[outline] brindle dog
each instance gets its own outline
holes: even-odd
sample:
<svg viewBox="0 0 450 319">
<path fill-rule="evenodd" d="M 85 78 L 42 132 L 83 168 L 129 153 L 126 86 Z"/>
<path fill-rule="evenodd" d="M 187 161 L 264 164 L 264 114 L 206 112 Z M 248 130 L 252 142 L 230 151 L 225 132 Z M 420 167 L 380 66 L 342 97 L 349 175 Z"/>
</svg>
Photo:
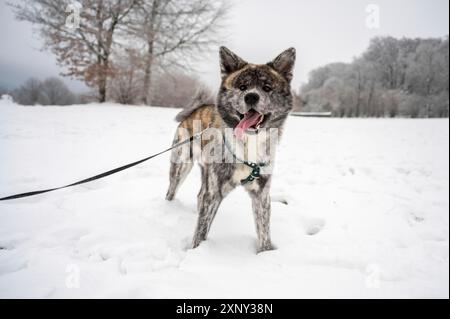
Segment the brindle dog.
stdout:
<svg viewBox="0 0 450 319">
<path fill-rule="evenodd" d="M 179 161 L 179 151 L 175 150 L 172 154 L 172 161 L 170 171 L 170 184 L 166 199 L 173 200 L 178 189 L 192 168 L 194 159 L 200 163 L 202 184 L 198 197 L 198 220 L 192 246 L 196 248 L 206 239 L 216 213 L 223 199 L 237 186 L 242 185 L 251 197 L 258 239 L 256 251 L 260 252 L 273 249 L 270 234 L 270 225 L 271 205 L 270 194 L 271 174 L 258 174 L 263 165 L 272 165 L 274 154 L 267 154 L 269 141 L 267 129 L 278 129 L 279 135 L 293 105 L 293 97 L 291 91 L 291 83 L 296 54 L 295 49 L 291 47 L 269 63 L 260 65 L 248 63 L 223 46 L 220 51 L 222 83 L 215 103 L 209 100 L 207 94 L 202 93 L 175 118 L 180 123 L 174 140 L 174 144 L 188 137 L 180 132 L 187 132 L 191 136 L 195 133 L 194 126 L 195 121 L 205 127 L 216 128 L 220 136 L 215 135 L 211 142 L 222 151 L 218 161 L 207 161 L 203 155 L 197 156 L 191 147 L 187 160 Z M 256 138 L 257 150 L 253 155 L 249 150 L 250 141 Z M 245 163 L 235 154 L 247 155 Z M 225 134 L 226 129 L 232 130 L 231 138 Z M 207 141 L 203 140 L 201 144 L 204 150 Z M 230 157 L 236 160 L 229 161 Z M 230 145 L 235 145 L 234 150 Z"/>
</svg>

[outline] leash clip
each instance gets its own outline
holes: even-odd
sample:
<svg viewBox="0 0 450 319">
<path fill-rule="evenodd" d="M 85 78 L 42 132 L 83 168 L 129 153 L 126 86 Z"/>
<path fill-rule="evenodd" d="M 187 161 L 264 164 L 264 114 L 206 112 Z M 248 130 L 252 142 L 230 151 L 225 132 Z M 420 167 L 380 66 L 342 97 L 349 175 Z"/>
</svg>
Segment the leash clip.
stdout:
<svg viewBox="0 0 450 319">
<path fill-rule="evenodd" d="M 248 166 L 253 169 L 252 170 L 249 176 L 241 181 L 241 185 L 248 184 L 246 183 L 252 182 L 256 179 L 260 178 L 261 176 L 261 165 L 256 164 L 256 163 L 249 162 L 245 162 L 243 163 Z"/>
</svg>

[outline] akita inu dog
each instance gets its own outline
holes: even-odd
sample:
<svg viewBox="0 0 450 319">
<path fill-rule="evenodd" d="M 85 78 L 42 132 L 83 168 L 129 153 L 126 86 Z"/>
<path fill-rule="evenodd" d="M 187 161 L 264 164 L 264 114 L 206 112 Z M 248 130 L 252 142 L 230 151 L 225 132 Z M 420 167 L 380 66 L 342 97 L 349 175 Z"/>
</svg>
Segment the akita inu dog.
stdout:
<svg viewBox="0 0 450 319">
<path fill-rule="evenodd" d="M 200 146 L 200 155 L 196 155 L 193 145 L 189 145 L 187 155 L 181 162 L 179 150 L 173 150 L 170 171 L 170 184 L 166 197 L 167 201 L 173 200 L 177 190 L 192 168 L 194 159 L 198 161 L 201 167 L 202 185 L 198 197 L 198 220 L 192 244 L 194 249 L 206 239 L 212 223 L 221 202 L 237 186 L 242 185 L 251 197 L 257 233 L 257 251 L 260 252 L 273 249 L 270 234 L 270 226 L 271 204 L 270 195 L 271 173 L 262 171 L 273 163 L 273 149 L 268 150 L 271 144 L 271 132 L 275 131 L 278 137 L 293 105 L 293 98 L 290 84 L 292 79 L 296 53 L 294 47 L 286 50 L 270 63 L 260 65 L 248 63 L 223 46 L 220 51 L 222 82 L 215 104 L 204 92 L 176 117 L 179 124 L 174 140 L 175 144 L 195 134 L 195 126 L 214 129 L 213 139 L 208 140 L 202 139 Z M 214 148 L 214 160 L 207 159 Z"/>
</svg>

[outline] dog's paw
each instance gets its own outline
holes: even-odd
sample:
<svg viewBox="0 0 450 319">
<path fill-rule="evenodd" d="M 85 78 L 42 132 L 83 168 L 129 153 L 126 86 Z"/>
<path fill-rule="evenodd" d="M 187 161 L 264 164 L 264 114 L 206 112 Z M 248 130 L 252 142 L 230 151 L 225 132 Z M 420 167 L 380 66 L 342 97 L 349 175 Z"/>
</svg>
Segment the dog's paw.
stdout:
<svg viewBox="0 0 450 319">
<path fill-rule="evenodd" d="M 271 243 L 266 243 L 268 244 L 260 245 L 257 250 L 257 254 L 258 254 L 275 250 L 278 249 Z"/>
</svg>

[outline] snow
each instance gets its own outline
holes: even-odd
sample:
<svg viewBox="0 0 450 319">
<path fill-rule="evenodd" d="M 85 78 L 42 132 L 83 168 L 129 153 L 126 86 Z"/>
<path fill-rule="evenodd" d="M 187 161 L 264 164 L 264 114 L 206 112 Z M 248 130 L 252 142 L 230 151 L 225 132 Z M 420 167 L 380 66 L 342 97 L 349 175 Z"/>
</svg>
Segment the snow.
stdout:
<svg viewBox="0 0 450 319">
<path fill-rule="evenodd" d="M 0 203 L 0 298 L 351 298 L 449 298 L 449 120 L 365 119 L 324 119 L 291 117 L 280 146 L 273 184 L 272 237 L 277 250 L 256 255 L 256 239 L 249 198 L 242 189 L 235 190 L 222 204 L 207 241 L 194 251 L 189 248 L 196 220 L 196 197 L 200 184 L 198 167 L 191 173 L 174 203 L 163 200 L 168 184 L 169 153 L 122 173 L 85 185 L 25 199 Z M 179 110 L 115 105 L 111 104 L 62 107 L 22 107 L 4 98 L 0 102 L 0 196 L 63 185 L 145 157 L 166 148 L 171 143 L 176 124 L 172 119 Z"/>
</svg>

